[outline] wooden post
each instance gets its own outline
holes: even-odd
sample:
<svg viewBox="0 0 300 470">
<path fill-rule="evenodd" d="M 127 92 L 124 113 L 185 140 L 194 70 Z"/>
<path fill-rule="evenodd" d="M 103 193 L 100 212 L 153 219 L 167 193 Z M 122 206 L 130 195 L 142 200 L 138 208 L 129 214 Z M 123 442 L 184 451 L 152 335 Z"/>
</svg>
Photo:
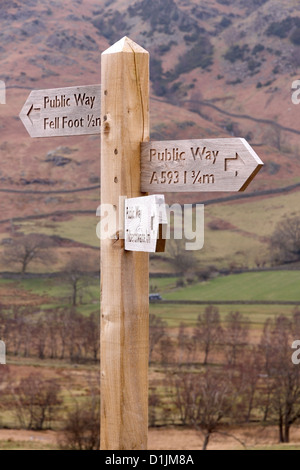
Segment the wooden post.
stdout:
<svg viewBox="0 0 300 470">
<path fill-rule="evenodd" d="M 149 334 L 149 261 L 148 254 L 139 252 L 125 252 L 124 247 L 124 240 L 119 237 L 123 227 L 118 227 L 115 239 L 101 240 L 101 450 L 146 450 L 148 429 L 148 356 Z M 149 140 L 149 53 L 126 37 L 102 53 L 101 94 L 101 110 L 102 120 L 101 143 L 101 204 L 113 204 L 117 217 L 124 207 L 119 207 L 120 196 L 135 197 L 141 196 L 140 187 L 140 143 Z"/>
</svg>

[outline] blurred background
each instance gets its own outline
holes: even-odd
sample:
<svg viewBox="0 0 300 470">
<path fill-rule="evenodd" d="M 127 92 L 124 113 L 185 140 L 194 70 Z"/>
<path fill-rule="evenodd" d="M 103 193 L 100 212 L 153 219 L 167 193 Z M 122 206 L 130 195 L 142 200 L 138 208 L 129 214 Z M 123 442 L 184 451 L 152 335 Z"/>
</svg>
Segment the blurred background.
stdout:
<svg viewBox="0 0 300 470">
<path fill-rule="evenodd" d="M 205 203 L 205 242 L 202 251 L 186 252 L 183 241 L 167 241 L 166 252 L 150 256 L 150 294 L 158 294 L 150 304 L 150 332 L 149 447 L 153 449 L 181 449 L 300 448 L 300 369 L 292 363 L 292 342 L 300 337 L 300 151 L 299 106 L 292 103 L 292 83 L 299 78 L 300 54 L 300 7 L 298 1 L 258 0 L 139 0 L 130 2 L 122 0 L 49 0 L 1 0 L 0 21 L 0 78 L 6 85 L 6 104 L 0 104 L 0 337 L 7 345 L 7 366 L 0 366 L 0 449 L 23 448 L 53 449 L 57 448 L 96 449 L 99 445 L 99 241 L 96 235 L 96 210 L 100 202 L 100 136 L 87 136 L 41 139 L 30 138 L 18 116 L 31 90 L 95 84 L 100 83 L 101 52 L 126 35 L 149 51 L 151 87 L 150 113 L 151 140 L 232 137 L 245 137 L 265 165 L 244 193 L 176 193 L 165 195 L 168 203 Z"/>
</svg>

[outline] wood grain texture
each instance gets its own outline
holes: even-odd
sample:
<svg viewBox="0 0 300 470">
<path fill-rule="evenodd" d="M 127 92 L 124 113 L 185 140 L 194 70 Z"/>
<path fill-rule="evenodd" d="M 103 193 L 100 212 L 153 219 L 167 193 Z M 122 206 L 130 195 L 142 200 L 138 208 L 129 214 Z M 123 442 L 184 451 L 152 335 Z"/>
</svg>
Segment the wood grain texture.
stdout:
<svg viewBox="0 0 300 470">
<path fill-rule="evenodd" d="M 239 191 L 245 190 L 245 189 L 264 164 L 245 139 L 239 138 L 219 139 L 187 140 L 150 142 L 141 144 L 141 190 L 152 193 L 181 192 Z"/>
<path fill-rule="evenodd" d="M 101 450 L 145 450 L 147 446 L 148 420 L 148 355 L 149 333 L 149 259 L 148 253 L 124 252 L 124 241 L 120 236 L 125 228 L 119 227 L 115 239 L 101 240 Z M 113 204 L 119 217 L 119 211 L 124 210 L 124 199 L 120 200 L 120 196 L 133 197 L 141 197 L 140 184 L 140 143 L 149 139 L 149 53 L 125 37 L 102 54 L 101 93 L 102 122 L 101 139 L 101 203 Z"/>
<path fill-rule="evenodd" d="M 101 112 L 100 105 L 100 85 L 89 85 L 83 86 L 40 90 L 33 90 L 27 99 L 21 111 L 19 116 L 28 132 L 31 137 L 48 137 L 77 135 L 100 134 L 100 126 L 101 122 L 100 117 Z"/>
</svg>

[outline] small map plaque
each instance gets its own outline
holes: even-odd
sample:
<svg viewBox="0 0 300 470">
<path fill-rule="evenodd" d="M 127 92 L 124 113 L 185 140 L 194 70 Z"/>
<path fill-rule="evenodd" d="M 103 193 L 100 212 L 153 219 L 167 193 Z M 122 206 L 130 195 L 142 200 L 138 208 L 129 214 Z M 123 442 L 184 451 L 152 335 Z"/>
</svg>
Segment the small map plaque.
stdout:
<svg viewBox="0 0 300 470">
<path fill-rule="evenodd" d="M 165 206 L 165 200 L 163 195 L 154 195 L 150 196 L 126 199 L 125 202 L 125 250 L 130 251 L 153 252 L 163 252 L 165 248 L 165 239 L 163 239 L 163 226 L 167 224 L 167 218 Z"/>
</svg>

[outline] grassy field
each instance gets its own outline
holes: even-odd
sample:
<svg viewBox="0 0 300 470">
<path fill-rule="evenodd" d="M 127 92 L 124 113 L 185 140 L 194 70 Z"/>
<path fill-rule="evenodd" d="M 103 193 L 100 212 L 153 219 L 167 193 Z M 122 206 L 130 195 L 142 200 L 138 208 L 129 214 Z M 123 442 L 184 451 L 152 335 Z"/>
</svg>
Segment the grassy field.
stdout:
<svg viewBox="0 0 300 470">
<path fill-rule="evenodd" d="M 254 268 L 257 259 L 268 259 L 268 241 L 277 224 L 289 217 L 300 215 L 298 207 L 299 199 L 299 192 L 270 196 L 259 199 L 247 199 L 235 202 L 210 205 L 205 207 L 204 249 L 192 252 L 201 267 L 214 264 L 217 268 L 226 267 L 233 263 Z M 63 220 L 40 219 L 18 222 L 17 232 L 30 233 L 41 233 L 49 235 L 57 235 L 91 247 L 99 247 L 99 241 L 96 235 L 96 226 L 100 219 L 95 216 L 80 215 L 67 217 Z M 153 258 L 150 265 L 153 272 L 175 270 L 168 261 L 168 241 L 165 255 L 159 254 L 157 261 Z M 0 239 L 11 235 L 2 233 Z"/>
<path fill-rule="evenodd" d="M 265 272 L 245 273 L 219 277 L 208 281 L 194 284 L 181 288 L 176 288 L 177 278 L 150 279 L 150 285 L 155 287 L 164 300 L 177 300 L 222 301 L 235 301 L 239 300 L 246 301 L 252 300 L 265 301 L 296 301 L 300 303 L 300 271 L 276 271 L 272 272 Z M 290 305 L 242 305 L 218 305 L 222 321 L 224 321 L 227 314 L 232 311 L 238 311 L 247 317 L 253 328 L 262 328 L 267 318 L 273 318 L 281 313 L 290 317 L 297 306 Z M 189 326 L 194 326 L 197 320 L 198 315 L 204 311 L 206 305 L 173 305 L 159 303 L 150 305 L 150 311 L 166 321 L 169 327 L 178 327 L 182 321 Z"/>
<path fill-rule="evenodd" d="M 0 280 L 0 291 L 2 300 L 6 304 L 12 305 L 21 299 L 26 299 L 26 304 L 38 306 L 43 310 L 58 307 L 66 307 L 71 306 L 72 287 L 65 279 L 57 278 L 33 278 L 35 279 L 11 280 Z M 84 315 L 100 311 L 100 290 L 99 279 L 88 277 L 82 279 L 79 284 L 78 301 L 77 309 Z"/>
<path fill-rule="evenodd" d="M 35 233 L 39 233 L 51 236 L 55 235 L 73 240 L 94 247 L 99 247 L 99 240 L 96 234 L 96 227 L 99 220 L 96 216 L 96 211 L 94 216 L 83 216 L 71 217 L 67 220 L 56 222 L 45 219 L 35 220 L 31 220 L 24 222 L 20 222 L 20 226 L 19 230 L 25 234 Z"/>
<path fill-rule="evenodd" d="M 300 301 L 300 271 L 274 271 L 272 272 L 260 272 L 236 274 L 226 276 L 222 276 L 208 281 L 191 285 L 187 287 L 177 289 L 173 291 L 166 292 L 164 296 L 165 300 L 180 300 L 223 301 L 221 300 L 230 301 L 239 300 L 248 301 L 252 300 L 259 301 Z"/>
<path fill-rule="evenodd" d="M 262 329 L 266 320 L 282 314 L 291 317 L 295 308 L 294 306 L 266 305 L 222 305 L 218 307 L 220 314 L 221 321 L 224 322 L 226 315 L 232 311 L 238 311 L 245 316 L 245 319 L 250 322 L 252 329 Z M 156 315 L 166 322 L 169 328 L 177 328 L 182 323 L 186 324 L 189 327 L 194 327 L 196 324 L 198 315 L 204 312 L 205 305 L 176 305 L 150 304 L 150 312 Z"/>
<path fill-rule="evenodd" d="M 274 271 L 237 274 L 217 277 L 206 282 L 200 282 L 181 288 L 175 287 L 179 278 L 150 278 L 150 292 L 159 292 L 164 300 L 226 301 L 295 301 L 300 303 L 300 271 Z M 71 303 L 71 288 L 65 279 L 53 278 L 48 279 L 38 278 L 39 279 L 9 280 L 0 280 L 0 291 L 2 299 L 6 296 L 13 302 L 15 297 L 23 298 L 33 299 L 35 304 L 40 306 L 41 310 L 63 306 L 68 307 Z M 150 305 L 150 311 L 164 319 L 170 327 L 177 327 L 182 321 L 191 326 L 195 324 L 198 314 L 203 311 L 205 305 L 171 305 L 160 303 Z M 227 313 L 233 310 L 238 310 L 249 318 L 250 322 L 256 325 L 262 325 L 267 318 L 281 314 L 291 315 L 296 306 L 278 305 L 223 305 L 219 306 L 221 317 L 225 317 Z M 82 281 L 77 309 L 84 315 L 100 311 L 100 283 L 98 278 L 87 278 Z"/>
</svg>

